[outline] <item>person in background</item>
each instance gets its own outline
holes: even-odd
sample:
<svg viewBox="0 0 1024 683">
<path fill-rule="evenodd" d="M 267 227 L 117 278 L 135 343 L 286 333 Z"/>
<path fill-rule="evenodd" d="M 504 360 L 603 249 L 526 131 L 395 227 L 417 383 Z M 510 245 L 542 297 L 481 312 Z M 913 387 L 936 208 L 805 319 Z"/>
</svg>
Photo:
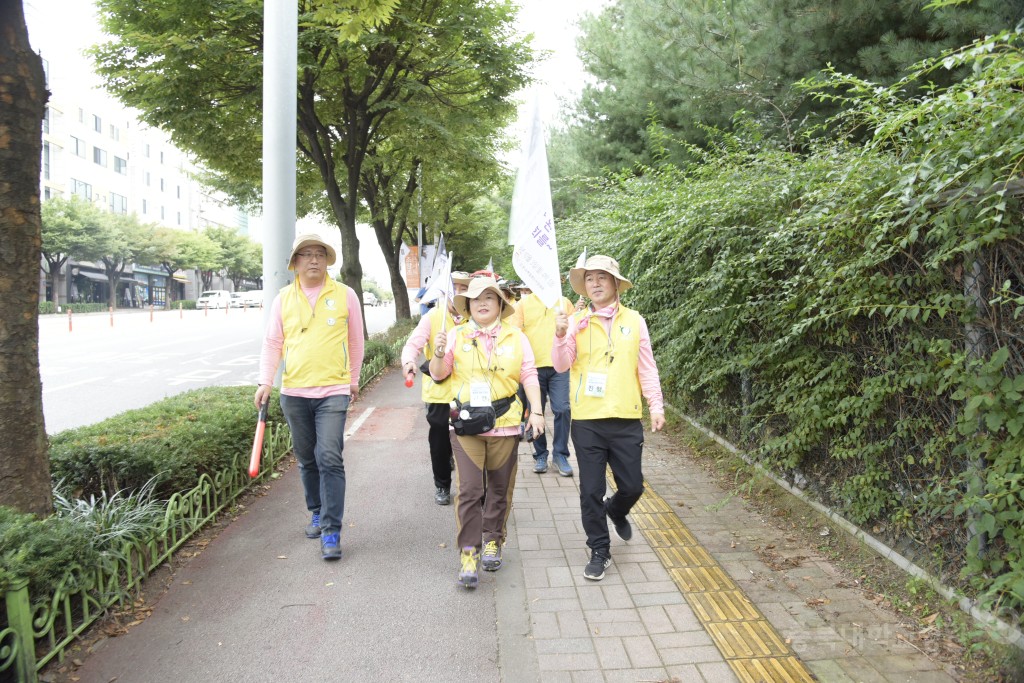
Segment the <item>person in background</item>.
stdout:
<svg viewBox="0 0 1024 683">
<path fill-rule="evenodd" d="M 254 399 L 257 408 L 269 400 L 274 379 L 280 360 L 285 359 L 280 403 L 291 432 L 294 451 L 311 520 L 304 530 L 307 538 L 320 538 L 322 559 L 341 559 L 340 535 L 344 510 L 346 483 L 343 456 L 345 423 L 350 402 L 357 397 L 364 350 L 361 306 L 354 290 L 331 279 L 326 269 L 336 261 L 336 250 L 315 234 L 303 234 L 294 240 L 288 266 L 297 276 L 294 282 L 281 290 L 272 303 L 262 347 L 258 385 Z"/>
<path fill-rule="evenodd" d="M 625 542 L 632 538 L 632 528 L 627 516 L 644 491 L 641 462 L 643 438 L 641 394 L 648 402 L 652 431 L 659 431 L 665 424 L 663 398 L 646 322 L 639 313 L 622 305 L 618 296 L 633 285 L 620 274 L 618 262 L 608 256 L 596 255 L 587 259 L 584 266 L 570 270 L 570 281 L 575 292 L 590 298 L 591 306 L 569 317 L 562 311 L 557 312 L 552 357 L 556 371 L 569 371 L 572 418 L 571 434 L 578 463 L 582 522 L 591 554 L 583 573 L 585 579 L 601 580 L 611 562 L 608 518 L 612 521 L 616 534 Z M 607 467 L 612 470 L 617 492 L 605 500 Z"/>
<path fill-rule="evenodd" d="M 534 351 L 540 390 L 540 408 L 543 413 L 550 398 L 554 421 L 551 450 L 552 461 L 561 476 L 573 476 L 573 470 L 568 461 L 569 454 L 568 445 L 571 418 L 569 400 L 569 372 L 557 372 L 553 366 L 551 348 L 554 339 L 556 312 L 561 311 L 566 315 L 571 315 L 574 309 L 570 301 L 561 296 L 552 308 L 548 308 L 527 284 L 519 286 L 521 298 L 508 322 L 522 330 L 526 335 Z M 536 435 L 533 442 L 534 472 L 540 474 L 548 470 L 548 444 L 546 435 Z"/>
<path fill-rule="evenodd" d="M 514 490 L 523 406 L 517 394 L 519 384 L 523 384 L 531 409 L 529 421 L 536 434 L 543 433 L 545 425 L 542 413 L 532 410 L 539 406 L 540 396 L 532 350 L 528 339 L 520 330 L 501 321 L 512 314 L 512 307 L 492 277 L 472 278 L 467 291 L 455 297 L 455 307 L 468 321 L 448 332 L 442 331 L 435 336 L 429 371 L 435 380 L 450 378 L 453 394 L 462 406 L 455 424 L 457 428 L 469 419 L 471 407 L 480 409 L 493 408 L 493 428 L 473 434 L 462 434 L 457 437 L 465 452 L 455 452 L 457 545 L 460 549 L 459 583 L 467 589 L 478 585 L 478 565 L 487 571 L 497 571 L 502 563 L 502 549 L 506 536 L 506 525 Z"/>
<path fill-rule="evenodd" d="M 453 462 L 453 449 L 462 450 L 449 426 L 450 404 L 453 395 L 449 381 L 434 382 L 428 374 L 422 376 L 422 399 L 426 405 L 426 418 L 429 426 L 428 441 L 435 490 L 434 501 L 439 505 L 450 505 Z M 452 301 L 446 306 L 435 306 L 428 314 L 423 316 L 403 348 L 401 358 L 404 376 L 409 377 L 414 375 L 423 354 L 431 355 L 432 341 L 442 329 L 452 330 L 463 319 L 456 310 Z M 466 272 L 453 272 L 451 276 L 454 295 L 464 294 L 471 278 Z"/>
</svg>

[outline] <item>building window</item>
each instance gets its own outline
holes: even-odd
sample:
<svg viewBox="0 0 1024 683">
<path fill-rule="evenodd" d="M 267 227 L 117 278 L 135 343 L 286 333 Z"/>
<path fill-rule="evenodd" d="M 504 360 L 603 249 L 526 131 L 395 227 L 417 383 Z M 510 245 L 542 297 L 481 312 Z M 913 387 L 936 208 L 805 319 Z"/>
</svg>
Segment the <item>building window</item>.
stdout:
<svg viewBox="0 0 1024 683">
<path fill-rule="evenodd" d="M 119 157 L 115 156 L 114 159 L 114 168 L 115 172 L 123 175 L 127 175 L 127 160 L 123 159 Z"/>
<path fill-rule="evenodd" d="M 176 188 L 177 199 L 181 199 L 181 188 L 179 184 Z"/>
<path fill-rule="evenodd" d="M 51 199 L 51 189 L 49 186 L 45 186 L 47 187 L 44 187 L 44 200 L 48 200 Z"/>
<path fill-rule="evenodd" d="M 84 109 L 80 107 L 78 110 L 78 120 L 80 123 L 84 123 L 85 117 L 84 113 Z"/>
<path fill-rule="evenodd" d="M 149 158 L 150 156 L 150 144 L 146 142 L 144 149 L 144 153 L 145 157 Z"/>
<path fill-rule="evenodd" d="M 164 162 L 164 153 L 162 150 L 159 155 L 160 163 L 163 164 Z"/>
<path fill-rule="evenodd" d="M 109 124 L 109 135 L 112 140 L 119 141 L 119 128 L 113 124 Z"/>
<path fill-rule="evenodd" d="M 97 115 L 93 115 L 93 127 L 96 132 L 103 133 L 103 126 L 101 117 Z"/>
<path fill-rule="evenodd" d="M 42 62 L 44 73 L 44 80 L 48 88 L 49 86 L 49 80 L 50 70 L 49 63 L 47 59 L 43 58 Z"/>
<path fill-rule="evenodd" d="M 160 180 L 160 190 L 163 191 L 165 190 L 165 181 L 162 177 Z"/>
<path fill-rule="evenodd" d="M 51 112 L 48 106 L 44 110 L 44 115 L 42 121 L 42 132 L 46 134 L 50 133 L 50 128 Z"/>
<path fill-rule="evenodd" d="M 86 159 L 87 147 L 85 141 L 73 136 L 71 138 L 72 142 L 71 146 L 75 155 Z"/>
<path fill-rule="evenodd" d="M 181 213 L 179 210 L 177 213 L 177 225 L 181 225 Z"/>
<path fill-rule="evenodd" d="M 103 150 L 94 146 L 93 151 L 93 162 L 106 168 L 107 164 L 107 153 Z"/>
<path fill-rule="evenodd" d="M 147 200 L 143 199 L 142 202 L 142 212 L 144 215 L 147 214 Z"/>
<path fill-rule="evenodd" d="M 161 220 L 165 219 L 165 207 L 161 205 L 160 210 L 160 216 Z"/>
<path fill-rule="evenodd" d="M 44 179 L 49 180 L 50 178 L 50 157 L 51 151 L 49 142 L 43 142 L 43 154 L 42 158 L 43 166 L 43 175 Z"/>
<path fill-rule="evenodd" d="M 70 183 L 72 190 L 72 194 L 91 201 L 92 197 L 92 188 L 91 184 L 71 178 Z"/>
<path fill-rule="evenodd" d="M 115 193 L 111 193 L 110 198 L 110 208 L 113 213 L 126 214 L 127 212 L 127 197 Z"/>
<path fill-rule="evenodd" d="M 151 183 L 151 176 L 149 171 L 145 172 L 145 185 L 150 187 Z"/>
</svg>

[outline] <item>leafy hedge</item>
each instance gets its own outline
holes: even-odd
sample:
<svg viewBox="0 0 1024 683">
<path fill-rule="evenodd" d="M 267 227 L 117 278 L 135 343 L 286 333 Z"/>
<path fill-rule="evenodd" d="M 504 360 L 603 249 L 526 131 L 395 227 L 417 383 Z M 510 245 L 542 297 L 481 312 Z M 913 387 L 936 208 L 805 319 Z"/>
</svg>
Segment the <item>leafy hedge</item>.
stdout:
<svg viewBox="0 0 1024 683">
<path fill-rule="evenodd" d="M 573 256 L 582 248 L 616 255 L 636 286 L 624 299 L 647 315 L 664 385 L 673 400 L 749 448 L 770 467 L 811 488 L 821 499 L 954 578 L 957 573 L 990 603 L 1019 614 L 1024 602 L 1024 512 L 1021 505 L 1024 443 L 1024 229 L 1020 197 L 1024 194 L 1024 33 L 1008 32 L 923 64 L 906 80 L 887 89 L 837 74 L 803 86 L 816 96 L 841 101 L 846 110 L 823 127 L 806 131 L 800 153 L 778 148 L 741 121 L 737 133 L 718 135 L 714 148 L 694 151 L 703 163 L 684 170 L 666 166 L 608 180 L 593 206 L 564 225 L 562 241 Z M 963 83 L 907 99 L 936 69 L 973 68 Z"/>
<path fill-rule="evenodd" d="M 155 483 L 155 496 L 163 498 L 192 487 L 203 473 L 212 475 L 229 466 L 233 458 L 251 442 L 256 416 L 252 401 L 253 387 L 208 387 L 173 396 L 146 407 L 127 411 L 99 423 L 58 433 L 50 439 L 50 464 L 53 481 L 61 481 L 80 498 L 119 490 L 136 491 L 152 479 Z M 279 402 L 270 400 L 268 421 L 283 422 Z"/>
</svg>

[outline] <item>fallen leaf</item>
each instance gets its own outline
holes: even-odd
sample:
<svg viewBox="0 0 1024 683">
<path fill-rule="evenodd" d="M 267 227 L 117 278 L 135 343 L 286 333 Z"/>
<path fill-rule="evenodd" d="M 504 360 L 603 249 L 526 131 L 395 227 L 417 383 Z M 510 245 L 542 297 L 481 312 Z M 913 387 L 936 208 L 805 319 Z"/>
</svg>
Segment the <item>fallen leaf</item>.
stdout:
<svg viewBox="0 0 1024 683">
<path fill-rule="evenodd" d="M 334 582 L 328 582 L 324 585 L 329 586 L 333 586 L 334 584 Z"/>
<path fill-rule="evenodd" d="M 281 555 L 277 556 L 277 559 L 288 559 L 288 557 L 284 555 Z"/>
<path fill-rule="evenodd" d="M 190 580 L 184 580 L 186 581 L 182 581 L 182 585 L 192 585 L 192 581 Z"/>
<path fill-rule="evenodd" d="M 930 624 L 934 622 L 938 616 L 937 612 L 921 619 L 922 623 L 926 624 Z"/>
<path fill-rule="evenodd" d="M 181 617 L 181 621 L 183 622 L 187 622 L 190 621 L 190 616 L 186 615 L 186 616 Z"/>
</svg>

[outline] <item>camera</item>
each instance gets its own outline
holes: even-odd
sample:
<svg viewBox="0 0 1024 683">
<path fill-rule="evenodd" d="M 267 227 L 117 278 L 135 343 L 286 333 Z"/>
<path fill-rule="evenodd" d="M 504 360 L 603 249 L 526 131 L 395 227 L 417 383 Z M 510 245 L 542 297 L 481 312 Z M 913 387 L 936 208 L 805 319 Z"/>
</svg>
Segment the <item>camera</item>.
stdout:
<svg viewBox="0 0 1024 683">
<path fill-rule="evenodd" d="M 532 443 L 535 439 L 534 430 L 532 425 L 527 424 L 523 433 L 523 437 L 528 443 Z"/>
</svg>

